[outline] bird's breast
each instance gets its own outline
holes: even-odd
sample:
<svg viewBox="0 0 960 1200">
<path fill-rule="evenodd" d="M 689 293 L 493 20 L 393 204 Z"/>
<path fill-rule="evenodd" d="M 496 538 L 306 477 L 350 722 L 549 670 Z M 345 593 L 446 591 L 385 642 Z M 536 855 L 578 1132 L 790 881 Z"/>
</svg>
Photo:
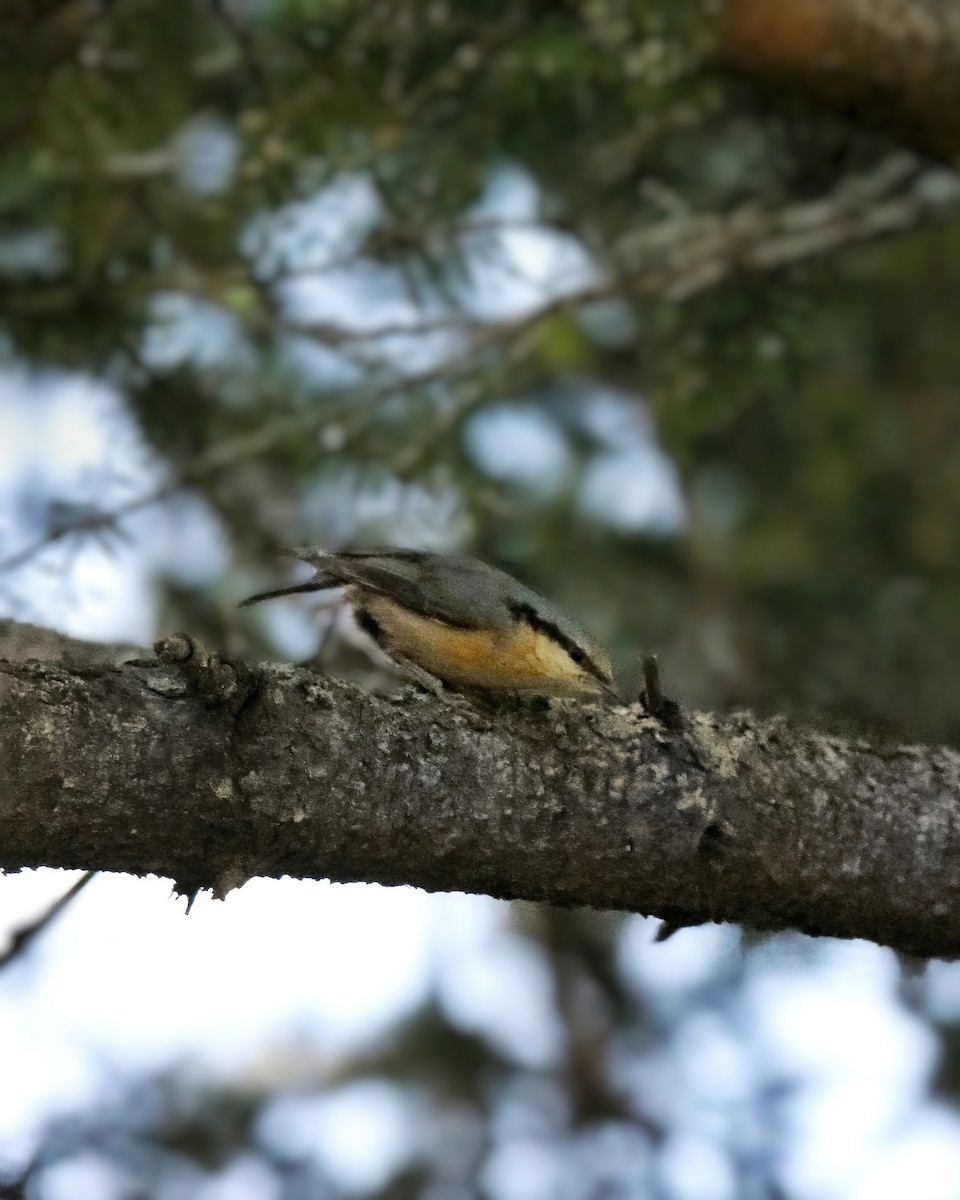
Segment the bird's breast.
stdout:
<svg viewBox="0 0 960 1200">
<path fill-rule="evenodd" d="M 379 628 L 378 642 L 387 653 L 404 656 L 436 677 L 455 686 L 494 691 L 527 691 L 558 695 L 574 695 L 596 692 L 597 686 L 570 657 L 564 648 L 546 633 L 521 620 L 514 621 L 506 630 L 463 629 L 417 613 L 384 596 L 367 594 L 350 598 Z"/>
</svg>

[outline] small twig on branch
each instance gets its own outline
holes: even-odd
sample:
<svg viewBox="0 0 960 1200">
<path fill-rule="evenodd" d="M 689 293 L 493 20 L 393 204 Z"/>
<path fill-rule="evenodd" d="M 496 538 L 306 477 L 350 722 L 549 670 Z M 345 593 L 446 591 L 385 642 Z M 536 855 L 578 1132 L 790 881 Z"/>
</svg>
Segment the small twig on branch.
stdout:
<svg viewBox="0 0 960 1200">
<path fill-rule="evenodd" d="M 679 705 L 674 701 L 664 696 L 661 684 L 658 660 L 656 655 L 652 654 L 643 657 L 642 666 L 644 677 L 644 687 L 639 698 L 646 712 L 655 717 L 669 727 L 676 727 L 683 721 Z"/>
<path fill-rule="evenodd" d="M 643 658 L 642 663 L 645 686 L 640 698 L 645 708 L 651 715 L 658 716 L 663 707 L 664 699 L 661 688 L 658 661 L 656 655 L 648 655 Z"/>
</svg>

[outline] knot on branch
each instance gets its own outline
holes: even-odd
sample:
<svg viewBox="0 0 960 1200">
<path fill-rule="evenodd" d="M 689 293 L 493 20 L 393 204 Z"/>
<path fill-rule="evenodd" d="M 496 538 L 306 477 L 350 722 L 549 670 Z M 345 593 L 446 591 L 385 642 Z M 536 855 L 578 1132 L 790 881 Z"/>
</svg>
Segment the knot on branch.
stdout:
<svg viewBox="0 0 960 1200">
<path fill-rule="evenodd" d="M 160 661 L 178 666 L 187 679 L 193 691 L 211 706 L 225 708 L 235 715 L 256 689 L 256 678 L 249 669 L 225 661 L 195 638 L 183 632 L 178 632 L 154 642 L 154 651 Z"/>
</svg>

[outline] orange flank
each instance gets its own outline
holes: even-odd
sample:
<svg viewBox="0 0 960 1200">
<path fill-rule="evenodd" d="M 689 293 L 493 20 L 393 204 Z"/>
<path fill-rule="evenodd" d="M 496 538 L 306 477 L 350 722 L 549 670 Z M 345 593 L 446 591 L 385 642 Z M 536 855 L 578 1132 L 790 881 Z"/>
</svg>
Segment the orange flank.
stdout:
<svg viewBox="0 0 960 1200">
<path fill-rule="evenodd" d="M 382 595 L 366 598 L 365 607 L 384 633 L 386 650 L 408 658 L 436 677 L 455 686 L 493 691 L 522 691 L 556 695 L 596 695 L 602 690 L 598 682 L 575 663 L 560 644 L 522 620 L 517 620 L 507 631 L 460 629 L 435 619 L 417 614 Z"/>
</svg>

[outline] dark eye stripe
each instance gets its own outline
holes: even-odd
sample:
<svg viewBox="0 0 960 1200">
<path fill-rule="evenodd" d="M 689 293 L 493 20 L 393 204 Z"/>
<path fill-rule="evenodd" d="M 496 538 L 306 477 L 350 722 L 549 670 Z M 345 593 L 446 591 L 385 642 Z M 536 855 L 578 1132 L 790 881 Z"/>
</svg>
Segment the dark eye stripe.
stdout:
<svg viewBox="0 0 960 1200">
<path fill-rule="evenodd" d="M 355 611 L 356 621 L 360 628 L 365 632 L 382 648 L 386 639 L 382 628 L 369 611 L 359 605 Z"/>
<path fill-rule="evenodd" d="M 564 648 L 573 662 L 606 685 L 611 682 L 607 675 L 589 656 L 581 647 L 561 631 L 557 626 L 540 616 L 529 604 L 515 604 L 510 606 L 511 612 L 518 618 L 525 621 L 531 628 L 543 632 Z"/>
</svg>

